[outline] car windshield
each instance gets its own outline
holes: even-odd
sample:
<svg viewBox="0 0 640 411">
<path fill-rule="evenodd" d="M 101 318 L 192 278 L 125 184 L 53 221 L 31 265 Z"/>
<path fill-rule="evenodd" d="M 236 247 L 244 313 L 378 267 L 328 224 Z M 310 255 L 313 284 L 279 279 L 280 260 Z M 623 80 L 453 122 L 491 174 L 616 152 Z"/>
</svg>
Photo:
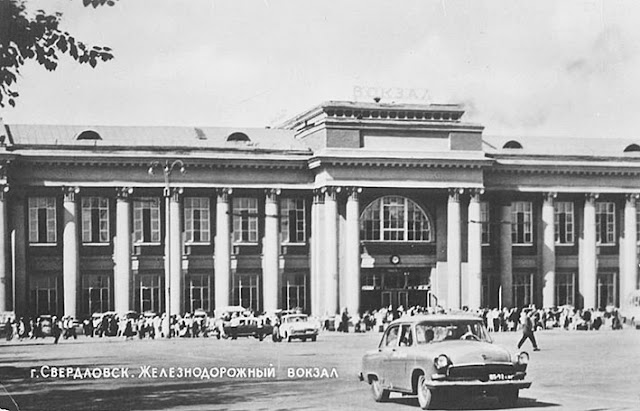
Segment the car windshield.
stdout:
<svg viewBox="0 0 640 411">
<path fill-rule="evenodd" d="M 284 322 L 292 323 L 295 322 L 303 322 L 307 320 L 307 316 L 303 315 L 298 315 L 300 316 L 291 316 L 285 317 Z"/>
<path fill-rule="evenodd" d="M 418 344 L 423 344 L 434 343 L 449 340 L 465 340 L 491 342 L 491 341 L 482 323 L 478 321 L 469 321 L 465 322 L 458 321 L 454 322 L 440 322 L 436 323 L 430 322 L 424 322 L 416 325 L 416 340 Z"/>
</svg>

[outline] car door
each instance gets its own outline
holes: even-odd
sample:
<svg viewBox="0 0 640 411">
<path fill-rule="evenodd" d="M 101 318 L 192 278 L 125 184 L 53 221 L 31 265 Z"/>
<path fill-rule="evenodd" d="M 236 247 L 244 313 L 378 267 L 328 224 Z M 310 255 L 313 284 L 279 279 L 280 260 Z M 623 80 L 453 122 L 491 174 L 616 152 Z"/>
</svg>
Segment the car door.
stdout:
<svg viewBox="0 0 640 411">
<path fill-rule="evenodd" d="M 410 324 L 402 324 L 399 330 L 399 334 L 396 345 L 391 351 L 386 368 L 389 382 L 394 388 L 407 390 L 411 388 L 407 384 L 407 380 L 411 380 L 406 377 L 407 369 L 407 364 L 409 361 L 409 355 L 413 347 L 414 343 L 413 333 Z"/>
<path fill-rule="evenodd" d="M 392 378 L 393 374 L 389 369 L 389 366 L 392 362 L 392 356 L 397 351 L 398 339 L 400 329 L 399 325 L 396 324 L 389 327 L 384 336 L 379 350 L 381 362 L 381 368 L 380 372 L 382 380 L 384 386 L 389 387 L 393 386 Z"/>
</svg>

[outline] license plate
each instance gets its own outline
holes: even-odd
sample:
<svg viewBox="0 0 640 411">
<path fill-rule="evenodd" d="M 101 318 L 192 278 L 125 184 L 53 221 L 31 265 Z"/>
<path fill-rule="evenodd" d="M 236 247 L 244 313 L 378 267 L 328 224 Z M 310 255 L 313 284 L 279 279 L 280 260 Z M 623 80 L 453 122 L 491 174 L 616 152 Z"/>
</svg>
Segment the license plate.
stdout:
<svg viewBox="0 0 640 411">
<path fill-rule="evenodd" d="M 513 379 L 513 375 L 506 375 L 502 373 L 499 373 L 495 374 L 489 374 L 489 380 L 492 381 L 496 381 L 509 380 Z"/>
</svg>

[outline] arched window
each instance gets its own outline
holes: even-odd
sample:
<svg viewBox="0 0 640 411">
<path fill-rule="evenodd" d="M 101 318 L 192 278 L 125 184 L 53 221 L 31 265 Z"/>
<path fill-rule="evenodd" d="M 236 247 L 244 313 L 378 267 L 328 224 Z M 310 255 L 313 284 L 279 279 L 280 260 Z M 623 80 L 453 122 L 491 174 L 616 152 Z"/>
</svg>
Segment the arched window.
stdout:
<svg viewBox="0 0 640 411">
<path fill-rule="evenodd" d="M 102 138 L 96 131 L 92 130 L 85 130 L 80 133 L 76 136 L 76 140 L 102 140 Z"/>
<path fill-rule="evenodd" d="M 361 240 L 366 241 L 413 241 L 432 242 L 433 234 L 431 222 L 420 206 L 410 199 L 399 196 L 385 196 L 375 200 L 366 207 L 361 216 Z"/>
<path fill-rule="evenodd" d="M 521 144 L 518 141 L 512 140 L 504 144 L 503 148 L 506 149 L 521 149 L 523 148 Z"/>
<path fill-rule="evenodd" d="M 235 141 L 247 142 L 251 140 L 250 139 L 245 133 L 239 132 L 234 132 L 227 137 L 227 142 Z"/>
<path fill-rule="evenodd" d="M 628 146 L 624 149 L 624 152 L 640 152 L 640 146 L 636 144 L 632 144 Z"/>
</svg>

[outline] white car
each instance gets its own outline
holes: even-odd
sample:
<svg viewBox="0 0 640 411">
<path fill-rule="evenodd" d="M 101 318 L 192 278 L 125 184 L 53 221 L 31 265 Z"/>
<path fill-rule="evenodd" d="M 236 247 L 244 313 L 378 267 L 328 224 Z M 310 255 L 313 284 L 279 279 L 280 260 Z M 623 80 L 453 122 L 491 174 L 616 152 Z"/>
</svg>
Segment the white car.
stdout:
<svg viewBox="0 0 640 411">
<path fill-rule="evenodd" d="M 319 325 L 314 321 L 310 320 L 306 314 L 292 314 L 288 315 L 284 315 L 281 320 L 279 331 L 281 338 L 290 342 L 294 339 L 300 339 L 305 342 L 308 339 L 315 342 L 319 331 Z"/>
</svg>

